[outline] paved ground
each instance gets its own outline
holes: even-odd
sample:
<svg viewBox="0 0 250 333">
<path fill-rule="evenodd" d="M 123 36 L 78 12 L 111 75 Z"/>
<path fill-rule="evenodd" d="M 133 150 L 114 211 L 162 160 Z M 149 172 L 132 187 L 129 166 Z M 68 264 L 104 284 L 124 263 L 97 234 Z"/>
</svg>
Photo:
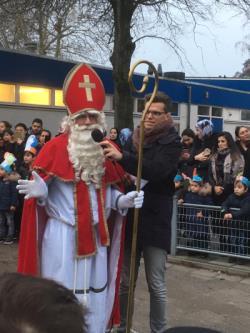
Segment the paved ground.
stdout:
<svg viewBox="0 0 250 333">
<path fill-rule="evenodd" d="M 219 261 L 214 259 L 209 261 L 195 260 L 181 256 L 183 257 L 171 258 L 168 264 L 168 314 L 170 327 L 179 326 L 194 326 L 207 327 L 218 330 L 222 333 L 249 333 L 250 329 L 250 266 L 238 267 L 226 264 L 225 260 Z M 149 302 L 142 264 L 142 267 L 136 291 L 134 324 L 133 326 L 136 331 L 140 333 L 150 333 L 148 326 L 148 306 Z M 0 244 L 0 273 L 8 271 L 15 271 L 16 263 L 17 246 L 13 245 L 9 246 Z M 227 270 L 233 274 L 229 275 L 222 272 Z M 210 269 L 205 269 L 200 267 L 205 267 Z"/>
</svg>

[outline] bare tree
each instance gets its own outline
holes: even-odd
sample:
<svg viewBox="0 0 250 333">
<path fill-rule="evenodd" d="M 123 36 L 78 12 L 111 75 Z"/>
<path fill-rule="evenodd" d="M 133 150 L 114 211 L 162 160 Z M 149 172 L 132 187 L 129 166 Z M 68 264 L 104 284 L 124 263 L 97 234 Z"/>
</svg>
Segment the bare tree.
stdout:
<svg viewBox="0 0 250 333">
<path fill-rule="evenodd" d="M 178 42 L 178 37 L 184 33 L 186 27 L 192 25 L 194 33 L 200 21 L 210 18 L 211 6 L 217 0 L 77 0 L 20 0 L 19 10 L 15 12 L 14 0 L 2 0 L 0 7 L 0 42 L 6 47 L 17 48 L 21 49 L 26 41 L 37 41 L 39 54 L 46 54 L 58 57 L 69 57 L 93 62 L 105 60 L 109 57 L 113 68 L 113 74 L 115 89 L 115 124 L 118 128 L 133 127 L 133 101 L 128 84 L 128 74 L 133 53 L 137 45 L 145 38 L 159 38 L 168 44 L 174 51 L 180 61 L 184 54 L 181 46 Z M 1 18 L 5 18 L 4 24 Z"/>
<path fill-rule="evenodd" d="M 250 1 L 248 0 L 217 0 L 218 4 L 220 4 L 224 6 L 229 6 L 235 9 L 236 11 L 245 13 L 246 16 L 249 21 L 250 15 Z"/>
<path fill-rule="evenodd" d="M 93 61 L 94 49 L 97 49 L 92 40 L 91 22 L 94 26 L 93 19 L 88 15 L 85 1 L 81 0 L 22 0 L 18 4 L 18 10 L 14 10 L 16 1 L 5 1 L 0 3 L 0 42 L 4 47 L 16 49 L 23 49 L 27 42 L 37 42 L 37 53 L 44 55 L 51 55 L 57 57 L 65 57 L 77 59 L 84 57 L 85 60 Z"/>
<path fill-rule="evenodd" d="M 159 38 L 168 44 L 174 51 L 180 61 L 183 56 L 183 51 L 181 46 L 178 42 L 178 36 L 183 34 L 187 26 L 192 24 L 194 33 L 200 20 L 205 20 L 211 18 L 211 5 L 215 2 L 212 0 L 142 0 L 88 0 L 89 13 L 95 13 L 96 19 L 96 27 L 102 30 L 103 41 L 109 46 L 110 54 L 110 58 L 113 68 L 113 75 L 115 86 L 115 126 L 119 128 L 128 127 L 133 127 L 133 101 L 128 84 L 128 74 L 132 56 L 137 44 L 142 40 L 146 38 Z"/>
</svg>

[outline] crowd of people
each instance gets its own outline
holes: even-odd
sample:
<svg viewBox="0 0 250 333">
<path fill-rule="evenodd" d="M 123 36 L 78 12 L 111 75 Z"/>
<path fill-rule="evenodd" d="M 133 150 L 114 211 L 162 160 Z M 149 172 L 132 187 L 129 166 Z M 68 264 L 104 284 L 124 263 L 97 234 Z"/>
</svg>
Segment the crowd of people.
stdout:
<svg viewBox="0 0 250 333">
<path fill-rule="evenodd" d="M 31 175 L 32 164 L 37 155 L 46 142 L 48 142 L 51 138 L 51 132 L 47 129 L 43 129 L 43 121 L 36 117 L 32 122 L 31 126 L 29 127 L 24 123 L 19 122 L 13 126 L 8 121 L 2 120 L 0 122 L 0 243 L 8 244 L 12 244 L 15 238 L 19 237 L 21 219 L 23 204 L 23 196 L 18 194 L 16 189 L 17 181 L 20 179 L 29 179 Z"/>
<path fill-rule="evenodd" d="M 87 309 L 87 325 L 90 333 L 104 333 L 106 327 L 112 327 L 121 322 L 118 332 L 126 332 L 126 311 L 128 304 L 129 277 L 133 216 L 133 208 L 140 208 L 135 273 L 135 285 L 140 265 L 140 258 L 144 256 L 144 264 L 150 298 L 150 325 L 152 332 L 167 332 L 166 303 L 166 258 L 170 250 L 172 209 L 174 191 L 180 203 L 220 206 L 225 221 L 250 215 L 249 175 L 250 171 L 249 130 L 243 126 L 235 128 L 236 142 L 229 132 L 214 133 L 212 121 L 206 119 L 196 123 L 196 133 L 189 129 L 184 130 L 180 140 L 171 116 L 171 99 L 163 93 L 158 93 L 148 110 L 144 121 L 145 135 L 143 146 L 142 178 L 141 185 L 143 191 L 137 192 L 134 185 L 137 169 L 140 126 L 133 131 L 127 128 L 120 131 L 113 127 L 100 143 L 93 142 L 92 129 L 104 130 L 103 97 L 98 96 L 97 103 L 89 106 L 88 94 L 84 106 L 75 104 L 75 99 L 68 98 L 65 93 L 69 114 L 62 123 L 61 132 L 53 139 L 49 130 L 44 129 L 41 119 L 34 119 L 29 129 L 24 123 L 17 123 L 14 128 L 6 121 L 0 121 L 1 152 L 0 169 L 0 241 L 10 245 L 19 234 L 24 194 L 26 201 L 24 207 L 21 238 L 19 248 L 18 269 L 20 273 L 38 275 L 55 280 L 71 290 Z M 195 211 L 195 222 L 207 221 L 202 211 Z M 117 212 L 117 217 L 111 215 L 113 223 L 107 225 L 106 218 L 112 212 Z M 79 66 L 78 70 L 91 71 L 88 66 Z M 71 80 L 66 86 L 71 94 Z M 231 210 L 232 206 L 241 210 L 235 212 Z M 146 106 L 151 95 L 145 97 Z M 120 313 L 117 295 L 119 289 Z M 200 230 L 206 230 L 200 222 Z M 126 223 L 122 223 L 127 212 Z"/>
<path fill-rule="evenodd" d="M 178 168 L 178 172 L 174 179 L 177 199 L 179 204 L 196 204 L 204 206 L 209 205 L 220 207 L 221 218 L 213 223 L 213 231 L 219 235 L 221 244 L 223 244 L 225 251 L 227 243 L 227 251 L 237 254 L 245 255 L 249 254 L 250 243 L 249 238 L 250 223 L 246 222 L 250 219 L 250 195 L 249 191 L 250 183 L 249 179 L 250 175 L 250 133 L 248 128 L 244 126 L 237 126 L 235 129 L 235 140 L 231 133 L 225 131 L 218 133 L 214 133 L 213 128 L 213 124 L 208 118 L 197 122 L 196 127 L 196 133 L 190 129 L 186 129 L 181 133 L 182 143 L 182 151 Z M 190 243 L 191 246 L 207 248 L 209 236 L 207 219 L 206 214 L 199 209 L 194 209 L 187 214 L 186 218 L 182 217 L 182 227 L 186 230 L 185 235 L 192 239 Z M 245 221 L 244 225 L 241 221 Z"/>
</svg>

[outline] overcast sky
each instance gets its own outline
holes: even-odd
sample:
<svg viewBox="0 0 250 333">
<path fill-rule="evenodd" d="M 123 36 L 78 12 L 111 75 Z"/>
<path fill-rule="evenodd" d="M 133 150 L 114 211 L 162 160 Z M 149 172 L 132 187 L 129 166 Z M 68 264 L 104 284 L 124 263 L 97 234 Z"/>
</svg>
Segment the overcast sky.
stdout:
<svg viewBox="0 0 250 333">
<path fill-rule="evenodd" d="M 181 65 L 176 55 L 162 42 L 158 40 L 145 40 L 135 52 L 133 58 L 132 63 L 140 59 L 145 59 L 153 62 L 156 67 L 161 62 L 164 71 L 184 71 L 187 76 L 214 76 L 225 75 L 229 77 L 233 76 L 236 71 L 240 71 L 244 62 L 250 56 L 246 53 L 242 53 L 241 48 L 234 45 L 238 42 L 244 40 L 244 36 L 247 35 L 249 27 L 242 27 L 245 20 L 244 16 L 237 16 L 232 11 L 226 10 L 217 14 L 216 19 L 217 24 L 205 22 L 204 25 L 197 28 L 196 39 L 194 42 L 194 36 L 192 32 L 186 34 L 179 39 L 181 47 L 185 49 L 186 55 L 192 67 L 188 63 L 183 56 L 184 69 Z M 141 72 L 145 69 L 142 65 L 135 71 Z"/>
</svg>

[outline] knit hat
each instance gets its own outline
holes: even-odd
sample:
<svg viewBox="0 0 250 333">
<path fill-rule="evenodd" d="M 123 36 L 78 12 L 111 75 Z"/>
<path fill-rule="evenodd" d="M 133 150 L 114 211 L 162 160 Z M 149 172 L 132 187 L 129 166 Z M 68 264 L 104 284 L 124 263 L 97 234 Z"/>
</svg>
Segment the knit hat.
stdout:
<svg viewBox="0 0 250 333">
<path fill-rule="evenodd" d="M 127 128 L 122 128 L 124 129 L 121 129 L 119 136 L 120 141 L 122 145 L 123 147 L 131 136 L 132 134 L 132 133 L 131 129 Z"/>
<path fill-rule="evenodd" d="M 203 179 L 199 176 L 198 175 L 194 175 L 192 178 L 192 180 L 193 182 L 202 183 Z"/>
<path fill-rule="evenodd" d="M 174 178 L 174 182 L 179 182 L 183 180 L 183 177 L 179 174 L 177 174 Z"/>
<path fill-rule="evenodd" d="M 39 143 L 37 137 L 34 135 L 30 135 L 27 140 L 26 143 L 25 149 L 24 150 L 25 152 L 29 152 L 33 154 L 34 155 L 38 154 L 37 153 L 37 147 Z"/>
<path fill-rule="evenodd" d="M 195 126 L 197 128 L 195 129 L 200 129 L 201 131 L 202 137 L 208 136 L 212 134 L 214 125 L 213 125 L 212 121 L 211 121 L 208 119 L 205 119 L 198 121 Z"/>
<path fill-rule="evenodd" d="M 248 180 L 249 179 L 243 176 L 240 176 L 236 178 L 236 183 L 238 181 L 242 183 L 242 184 L 248 188 L 249 186 L 250 188 L 250 181 Z"/>
<path fill-rule="evenodd" d="M 5 172 L 9 174 L 10 173 L 13 171 L 12 168 L 13 163 L 17 160 L 16 159 L 14 155 L 12 153 L 6 152 L 4 155 L 4 160 L 0 165 L 0 166 Z"/>
</svg>

